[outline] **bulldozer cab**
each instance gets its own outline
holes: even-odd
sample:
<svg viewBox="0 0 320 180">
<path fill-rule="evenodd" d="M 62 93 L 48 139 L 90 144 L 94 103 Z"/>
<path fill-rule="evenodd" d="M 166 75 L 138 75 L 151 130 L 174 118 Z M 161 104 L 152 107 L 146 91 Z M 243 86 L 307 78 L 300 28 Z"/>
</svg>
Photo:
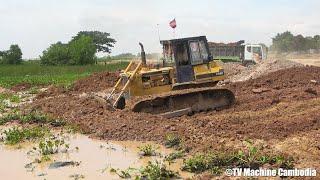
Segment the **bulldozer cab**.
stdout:
<svg viewBox="0 0 320 180">
<path fill-rule="evenodd" d="M 193 67 L 197 65 L 206 64 L 213 60 L 211 54 L 210 56 L 207 40 L 205 36 L 201 36 L 197 37 L 193 37 L 178 39 L 160 41 L 163 46 L 163 55 L 164 59 L 163 64 L 165 66 L 175 66 L 176 70 L 177 79 L 177 83 L 181 83 L 194 81 L 195 77 Z"/>
</svg>

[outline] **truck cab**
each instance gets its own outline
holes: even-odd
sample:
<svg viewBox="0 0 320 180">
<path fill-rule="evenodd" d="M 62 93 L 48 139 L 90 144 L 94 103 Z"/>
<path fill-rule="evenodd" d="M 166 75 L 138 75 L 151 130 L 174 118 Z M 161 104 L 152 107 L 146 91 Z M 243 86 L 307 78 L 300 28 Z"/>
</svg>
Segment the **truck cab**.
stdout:
<svg viewBox="0 0 320 180">
<path fill-rule="evenodd" d="M 227 43 L 228 44 L 223 43 L 209 42 L 209 48 L 210 52 L 215 60 L 220 60 L 224 62 L 240 62 L 245 66 L 247 66 L 261 62 L 267 58 L 267 48 L 265 45 L 259 44 L 243 44 L 246 42 L 243 40 L 241 40 L 237 42 Z"/>
<path fill-rule="evenodd" d="M 265 46 L 258 44 L 246 44 L 244 49 L 244 53 L 243 64 L 246 66 L 253 64 L 260 63 L 265 60 L 266 60 L 267 56 L 267 48 Z"/>
</svg>

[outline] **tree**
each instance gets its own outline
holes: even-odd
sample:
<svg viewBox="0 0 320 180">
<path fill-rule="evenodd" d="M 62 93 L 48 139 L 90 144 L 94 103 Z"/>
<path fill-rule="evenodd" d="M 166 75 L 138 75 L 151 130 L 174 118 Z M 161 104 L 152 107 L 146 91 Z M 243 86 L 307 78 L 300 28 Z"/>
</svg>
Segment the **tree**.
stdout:
<svg viewBox="0 0 320 180">
<path fill-rule="evenodd" d="M 115 40 L 109 37 L 111 35 L 108 33 L 104 33 L 96 31 L 81 31 L 70 41 L 66 44 L 60 42 L 53 44 L 47 49 L 44 51 L 42 57 L 40 55 L 41 63 L 47 65 L 77 65 L 92 64 L 96 62 L 97 60 L 95 53 L 100 51 L 107 52 L 111 52 L 111 48 L 115 42 Z"/>
<path fill-rule="evenodd" d="M 17 44 L 12 44 L 14 45 L 11 45 L 9 50 L 7 51 L 2 51 L 0 54 L 1 57 L 2 55 L 2 63 L 7 64 L 20 64 L 22 61 L 22 52 L 20 48 Z"/>
<path fill-rule="evenodd" d="M 97 31 L 81 31 L 74 37 L 73 37 L 72 41 L 77 40 L 83 36 L 88 36 L 92 38 L 93 42 L 95 45 L 96 52 L 102 52 L 111 53 L 111 48 L 115 46 L 114 45 L 116 42 L 116 40 L 110 37 L 110 33 L 103 32 Z"/>
<path fill-rule="evenodd" d="M 69 51 L 71 58 L 69 64 L 73 65 L 77 64 L 78 65 L 91 64 L 95 63 L 96 58 L 95 60 L 96 47 L 91 37 L 82 35 L 84 36 L 82 36 L 72 41 L 69 44 Z"/>
<path fill-rule="evenodd" d="M 71 58 L 68 48 L 68 44 L 64 44 L 60 42 L 58 42 L 56 43 L 51 45 L 47 50 L 43 51 L 43 54 L 40 58 L 41 62 L 41 64 L 50 65 L 63 65 L 68 64 Z"/>
<path fill-rule="evenodd" d="M 283 33 L 279 33 L 275 36 L 277 37 L 272 38 L 272 43 L 273 41 L 272 48 L 273 49 L 283 52 L 288 52 L 292 49 L 293 45 L 293 41 L 294 37 L 292 33 L 288 31 L 287 31 Z"/>
</svg>

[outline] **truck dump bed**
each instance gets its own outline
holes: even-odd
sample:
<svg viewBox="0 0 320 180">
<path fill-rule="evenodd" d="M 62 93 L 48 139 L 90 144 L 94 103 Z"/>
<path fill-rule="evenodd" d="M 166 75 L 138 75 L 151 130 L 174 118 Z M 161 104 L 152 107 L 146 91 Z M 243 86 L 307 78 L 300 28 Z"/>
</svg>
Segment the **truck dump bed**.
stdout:
<svg viewBox="0 0 320 180">
<path fill-rule="evenodd" d="M 215 60 L 221 60 L 225 62 L 230 61 L 242 61 L 244 57 L 244 50 L 245 46 L 243 45 L 245 41 L 242 40 L 234 43 L 227 43 L 229 44 L 222 43 L 208 42 L 210 52 Z"/>
</svg>

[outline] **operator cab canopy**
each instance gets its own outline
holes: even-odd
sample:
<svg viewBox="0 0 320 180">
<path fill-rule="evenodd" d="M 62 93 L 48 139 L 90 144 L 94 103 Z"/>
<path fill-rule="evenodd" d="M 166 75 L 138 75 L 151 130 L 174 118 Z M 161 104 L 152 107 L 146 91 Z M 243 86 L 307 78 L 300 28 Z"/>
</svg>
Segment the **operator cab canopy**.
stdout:
<svg viewBox="0 0 320 180">
<path fill-rule="evenodd" d="M 210 62 L 213 59 L 209 51 L 209 49 L 207 41 L 206 36 L 199 36 L 197 37 L 191 37 L 179 39 L 165 40 L 160 41 L 163 47 L 164 66 L 165 65 L 169 65 L 184 66 L 188 65 L 189 66 L 202 64 Z"/>
</svg>

